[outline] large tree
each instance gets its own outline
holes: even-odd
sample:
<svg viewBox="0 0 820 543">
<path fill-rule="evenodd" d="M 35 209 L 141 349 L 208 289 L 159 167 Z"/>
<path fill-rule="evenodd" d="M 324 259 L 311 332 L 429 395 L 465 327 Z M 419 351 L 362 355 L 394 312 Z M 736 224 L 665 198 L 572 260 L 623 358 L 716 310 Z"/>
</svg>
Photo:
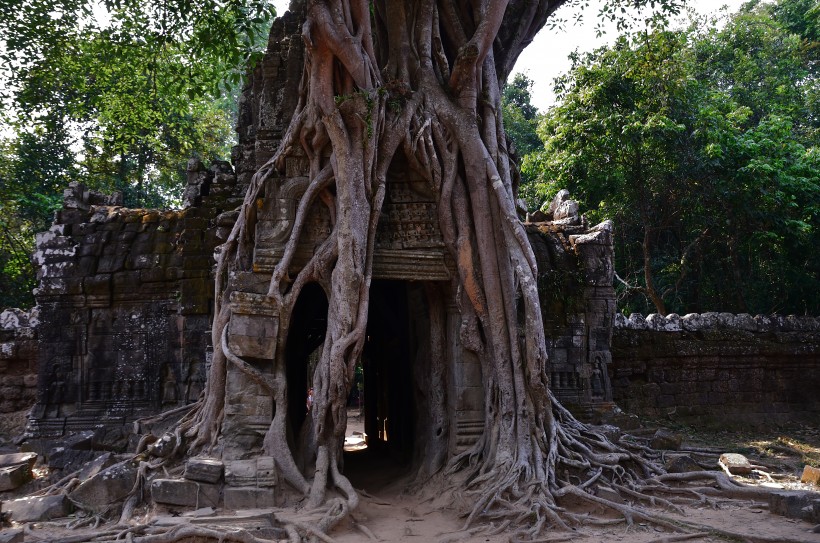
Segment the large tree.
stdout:
<svg viewBox="0 0 820 543">
<path fill-rule="evenodd" d="M 217 262 L 217 313 L 213 328 L 215 351 L 204 402 L 185 428 L 198 445 L 217 439 L 226 399 L 226 366 L 231 363 L 250 369 L 230 351 L 226 338 L 230 312 L 227 287 L 232 271 L 248 269 L 253 240 L 256 202 L 266 183 L 274 182 L 290 156 L 307 156 L 310 162 L 309 183 L 302 197 L 284 255 L 272 274 L 268 295 L 279 315 L 280 329 L 271 390 L 277 409 L 264 443 L 286 480 L 316 507 L 326 502 L 328 487 L 340 488 L 345 499 L 334 498 L 321 527 L 327 529 L 359 501 L 356 493 L 339 469 L 346 423 L 346 402 L 365 340 L 376 227 L 386 190 L 388 165 L 399 155 L 430 184 L 438 199 L 439 223 L 446 246 L 457 265 L 457 298 L 462 320 L 461 341 L 480 360 L 486 401 L 484 435 L 472 448 L 443 465 L 442 443 L 429 442 L 426 456 L 439 459 L 427 471 L 445 470 L 477 495 L 467 520 L 507 517 L 532 537 L 551 525 L 567 526 L 556 498 L 567 493 L 598 501 L 565 477 L 569 471 L 581 480 L 610 484 L 625 483 L 658 470 L 652 464 L 577 422 L 550 394 L 546 368 L 548 362 L 537 284 L 536 262 L 516 210 L 516 193 L 502 120 L 501 89 L 519 54 L 562 1 L 556 0 L 410 1 L 308 0 L 302 35 L 307 51 L 299 104 L 277 154 L 254 176 L 239 219 Z M 313 383 L 312 429 L 316 444 L 316 469 L 313 478 L 304 478 L 286 442 L 287 396 L 283 351 L 294 306 L 304 285 L 316 281 L 329 295 L 326 336 Z M 319 200 L 328 205 L 333 225 L 331 234 L 296 276 L 288 273 L 310 207 Z"/>
<path fill-rule="evenodd" d="M 461 321 L 460 343 L 480 361 L 485 399 L 484 432 L 473 447 L 450 459 L 443 453 L 443 443 L 427 439 L 421 479 L 437 473 L 472 496 L 466 523 L 497 521 L 516 538 L 538 538 L 545 530 L 579 524 L 585 519 L 556 503 L 565 496 L 614 509 L 627 519 L 648 519 L 672 529 L 674 525 L 634 507 L 589 493 L 592 484 L 656 503 L 670 503 L 649 494 L 666 490 L 659 478 L 649 487 L 641 482 L 663 470 L 644 456 L 645 448 L 629 442 L 614 443 L 602 433 L 575 420 L 550 394 L 544 331 L 538 293 L 536 261 L 515 208 L 516 195 L 503 126 L 500 90 L 517 57 L 562 0 L 375 0 L 307 0 L 303 32 L 306 54 L 299 103 L 278 151 L 253 177 L 234 229 L 221 250 L 216 272 L 217 300 L 213 331 L 214 354 L 203 399 L 176 430 L 178 437 L 187 436 L 189 451 L 217 443 L 227 402 L 226 377 L 229 363 L 243 370 L 272 395 L 276 410 L 263 444 L 285 481 L 308 500 L 306 509 L 323 511 L 315 526 L 289 525 L 291 540 L 329 529 L 357 505 L 359 497 L 341 469 L 347 400 L 365 343 L 376 229 L 388 185 L 387 167 L 395 160 L 405 161 L 428 182 L 437 198 L 440 230 L 458 271 L 454 284 Z M 229 349 L 231 279 L 250 269 L 258 199 L 269 183 L 277 183 L 289 158 L 305 156 L 309 162 L 309 175 L 283 255 L 273 271 L 267 295 L 270 311 L 279 314 L 278 342 L 270 381 Z M 327 328 L 314 375 L 310 428 L 315 446 L 315 468 L 307 475 L 297 467 L 301 462 L 288 445 L 288 394 L 304 394 L 287 388 L 285 346 L 298 295 L 308 283 L 318 283 L 328 295 Z M 297 274 L 288 274 L 312 204 L 328 206 L 332 230 Z M 196 536 L 216 538 L 215 532 L 192 527 L 136 540 L 148 542 L 180 541 Z M 430 427 L 447 413 L 433 405 L 425 415 Z M 220 540 L 255 541 L 252 535 L 235 532 L 218 536 Z M 443 358 L 432 352 L 433 373 Z"/>
</svg>

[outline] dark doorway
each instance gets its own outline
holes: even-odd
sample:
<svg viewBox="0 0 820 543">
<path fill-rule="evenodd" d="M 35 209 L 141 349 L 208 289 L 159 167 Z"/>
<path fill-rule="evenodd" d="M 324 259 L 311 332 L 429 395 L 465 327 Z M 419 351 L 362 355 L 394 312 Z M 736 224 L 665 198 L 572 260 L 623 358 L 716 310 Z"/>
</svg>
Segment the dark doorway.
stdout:
<svg viewBox="0 0 820 543">
<path fill-rule="evenodd" d="M 313 371 L 320 355 L 327 328 L 328 302 L 324 291 L 317 283 L 306 284 L 296 301 L 289 328 L 286 349 L 286 374 L 288 397 L 289 438 L 292 451 L 297 452 L 294 446 L 306 417 L 308 393 L 312 384 Z"/>
<path fill-rule="evenodd" d="M 415 418 L 413 398 L 413 377 L 411 364 L 413 348 L 410 330 L 407 283 L 399 281 L 376 280 L 371 285 L 366 344 L 362 356 L 363 380 L 364 429 L 367 437 L 367 449 L 360 451 L 346 453 L 345 473 L 366 488 L 367 484 L 361 477 L 368 473 L 407 469 L 410 463 L 414 444 Z"/>
</svg>

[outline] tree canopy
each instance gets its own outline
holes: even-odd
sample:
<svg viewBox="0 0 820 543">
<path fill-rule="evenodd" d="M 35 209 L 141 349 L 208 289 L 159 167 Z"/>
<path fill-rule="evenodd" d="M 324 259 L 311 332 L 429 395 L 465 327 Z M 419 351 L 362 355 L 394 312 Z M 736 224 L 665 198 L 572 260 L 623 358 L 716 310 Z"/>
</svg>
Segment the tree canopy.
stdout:
<svg viewBox="0 0 820 543">
<path fill-rule="evenodd" d="M 622 309 L 665 312 L 715 311 L 815 313 L 820 305 L 820 260 L 813 249 L 820 240 L 818 230 L 820 207 L 820 176 L 818 153 L 817 7 L 801 0 L 782 0 L 774 4 L 749 3 L 720 29 L 714 20 L 697 19 L 687 29 L 647 31 L 620 37 L 613 46 L 575 57 L 572 70 L 555 82 L 560 103 L 546 114 L 538 129 L 545 148 L 525 158 L 524 178 L 536 179 L 527 191 L 541 201 L 561 188 L 567 188 L 586 203 L 595 217 L 614 219 L 617 226 L 616 256 Z"/>
<path fill-rule="evenodd" d="M 2 65 L 3 142 L 0 151 L 0 267 L 2 271 L 0 305 L 30 305 L 34 274 L 27 257 L 33 248 L 34 233 L 47 229 L 65 186 L 74 180 L 107 192 L 123 191 L 126 206 L 166 207 L 179 201 L 188 159 L 195 156 L 208 160 L 228 158 L 234 137 L 231 127 L 241 77 L 263 48 L 274 7 L 266 0 L 137 2 L 133 1 L 35 0 L 16 3 L 0 3 L 0 58 Z"/>
</svg>

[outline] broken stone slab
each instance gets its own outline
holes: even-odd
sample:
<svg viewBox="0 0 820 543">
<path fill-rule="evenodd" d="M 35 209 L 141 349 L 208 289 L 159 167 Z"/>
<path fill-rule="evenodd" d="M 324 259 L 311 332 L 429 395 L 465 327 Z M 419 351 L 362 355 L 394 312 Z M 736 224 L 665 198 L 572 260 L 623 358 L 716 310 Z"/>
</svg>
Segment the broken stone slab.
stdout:
<svg viewBox="0 0 820 543">
<path fill-rule="evenodd" d="M 53 470 L 62 470 L 69 473 L 91 461 L 99 454 L 91 450 L 78 450 L 59 447 L 49 452 L 48 457 L 48 467 Z"/>
<path fill-rule="evenodd" d="M 231 510 L 254 509 L 262 509 L 275 507 L 275 496 L 272 488 L 244 487 L 226 487 L 224 490 L 224 508 Z"/>
<path fill-rule="evenodd" d="M 656 431 L 653 436 L 650 444 L 653 449 L 670 450 L 679 450 L 682 442 L 682 435 L 661 428 Z"/>
<path fill-rule="evenodd" d="M 820 485 L 820 469 L 811 466 L 805 465 L 801 478 L 801 483 L 809 484 Z"/>
<path fill-rule="evenodd" d="M 684 473 L 702 471 L 703 469 L 690 455 L 675 455 L 668 458 L 665 463 L 665 467 L 668 473 Z"/>
<path fill-rule="evenodd" d="M 99 472 L 83 482 L 67 496 L 78 508 L 95 512 L 103 512 L 108 510 L 128 496 L 135 484 L 138 470 L 137 466 L 130 461 L 125 461 L 113 465 Z"/>
<path fill-rule="evenodd" d="M 0 468 L 0 492 L 16 489 L 32 479 L 31 469 L 27 463 L 26 463 Z"/>
<path fill-rule="evenodd" d="M 188 480 L 207 483 L 215 483 L 219 482 L 223 475 L 225 467 L 223 462 L 217 459 L 209 458 L 196 457 L 188 460 L 185 466 L 183 477 Z"/>
<path fill-rule="evenodd" d="M 4 512 L 10 515 L 11 519 L 16 522 L 30 522 L 45 521 L 57 518 L 66 517 L 70 512 L 71 507 L 69 502 L 65 495 L 57 495 L 34 497 L 27 497 L 9 501 L 3 503 Z"/>
<path fill-rule="evenodd" d="M 0 543 L 24 543 L 24 529 L 5 529 L 0 532 Z"/>
<path fill-rule="evenodd" d="M 723 453 L 719 458 L 718 462 L 721 467 L 733 475 L 746 475 L 751 473 L 752 469 L 751 463 L 749 461 L 745 456 L 735 453 Z"/>
<path fill-rule="evenodd" d="M 100 455 L 84 465 L 77 478 L 81 481 L 89 479 L 112 465 L 116 462 L 114 455 L 108 452 Z"/>
<path fill-rule="evenodd" d="M 0 455 L 0 467 L 9 467 L 28 463 L 29 469 L 33 468 L 37 460 L 38 456 L 35 452 L 26 452 L 20 453 L 4 454 Z"/>
<path fill-rule="evenodd" d="M 151 484 L 151 495 L 154 502 L 167 505 L 191 507 L 198 509 L 204 507 L 217 507 L 220 499 L 220 486 L 181 479 L 155 479 Z"/>
<path fill-rule="evenodd" d="M 204 507 L 196 510 L 183 513 L 182 516 L 187 517 L 199 518 L 204 517 L 210 517 L 215 515 L 216 510 L 212 507 Z"/>
<path fill-rule="evenodd" d="M 776 491 L 769 494 L 769 507 L 771 512 L 788 518 L 799 519 L 814 523 L 820 522 L 820 493 L 815 492 L 797 491 Z"/>
</svg>

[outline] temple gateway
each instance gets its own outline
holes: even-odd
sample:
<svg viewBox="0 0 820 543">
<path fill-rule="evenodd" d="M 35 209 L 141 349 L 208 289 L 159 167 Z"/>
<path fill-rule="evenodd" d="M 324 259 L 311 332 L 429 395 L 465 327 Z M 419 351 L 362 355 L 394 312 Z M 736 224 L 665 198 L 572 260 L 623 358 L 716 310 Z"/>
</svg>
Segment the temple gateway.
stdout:
<svg viewBox="0 0 820 543">
<path fill-rule="evenodd" d="M 37 261 L 41 268 L 36 296 L 40 312 L 40 386 L 29 430 L 33 439 L 59 436 L 82 430 L 96 430 L 115 440 L 134 428 L 134 421 L 190 405 L 202 393 L 211 353 L 210 326 L 214 316 L 214 253 L 229 234 L 252 176 L 274 153 L 293 112 L 304 59 L 298 15 L 289 12 L 275 21 L 264 60 L 258 65 L 240 99 L 239 140 L 230 164 L 216 163 L 207 168 L 195 160 L 190 163 L 183 209 L 168 211 L 123 208 L 117 196 L 99 195 L 76 183 L 68 188 L 52 229 L 38 236 Z M 396 160 L 389 169 L 386 195 L 378 226 L 366 341 L 355 392 L 362 406 L 368 444 L 382 445 L 399 457 L 410 457 L 418 431 L 416 412 L 425 402 L 444 402 L 448 416 L 435 431 L 447 436 L 451 455 L 473 444 L 484 428 L 484 401 L 480 363 L 462 346 L 461 319 L 454 288 L 456 268 L 443 244 L 433 190 L 408 164 Z M 542 212 L 521 216 L 536 256 L 553 394 L 580 417 L 611 404 L 611 389 L 607 375 L 614 314 L 612 226 L 608 222 L 591 228 L 565 190 Z M 263 376 L 271 376 L 274 352 L 285 348 L 288 390 L 306 392 L 289 396 L 291 447 L 299 447 L 299 429 L 303 422 L 312 366 L 323 344 L 327 315 L 327 295 L 317 283 L 306 286 L 298 299 L 284 345 L 278 345 L 278 313 L 267 293 L 272 271 L 282 257 L 307 180 L 308 159 L 297 156 L 288 158 L 285 175 L 269 181 L 257 202 L 252 271 L 233 274 L 229 279 L 231 317 L 226 340 L 232 352 Z M 262 439 L 275 413 L 272 397 L 247 373 L 230 364 L 221 443 L 223 461 L 242 461 L 259 455 Z M 297 245 L 290 272 L 293 277 L 330 233 L 330 209 L 318 200 L 310 210 L 308 224 Z"/>
</svg>

